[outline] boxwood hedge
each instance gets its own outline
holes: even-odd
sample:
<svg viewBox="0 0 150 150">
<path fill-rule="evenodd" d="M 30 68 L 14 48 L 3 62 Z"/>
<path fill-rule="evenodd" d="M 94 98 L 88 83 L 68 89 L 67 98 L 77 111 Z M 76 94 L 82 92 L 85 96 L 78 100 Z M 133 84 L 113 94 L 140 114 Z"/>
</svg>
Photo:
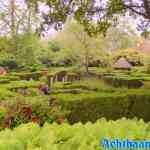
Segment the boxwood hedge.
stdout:
<svg viewBox="0 0 150 150">
<path fill-rule="evenodd" d="M 88 121 L 90 121 L 94 122 L 98 119 L 102 117 L 106 117 L 108 119 L 115 119 L 113 120 L 123 117 L 132 118 L 136 117 L 138 118 L 142 118 L 146 121 L 150 121 L 150 94 L 148 90 L 140 89 L 142 90 L 125 90 L 121 92 L 118 91 L 109 93 L 105 92 L 95 92 L 87 94 L 88 93 L 78 94 L 59 94 L 55 95 L 61 102 L 64 108 L 70 111 L 70 113 L 68 117 L 68 119 L 70 123 L 74 123 L 80 121 L 84 123 Z"/>
</svg>

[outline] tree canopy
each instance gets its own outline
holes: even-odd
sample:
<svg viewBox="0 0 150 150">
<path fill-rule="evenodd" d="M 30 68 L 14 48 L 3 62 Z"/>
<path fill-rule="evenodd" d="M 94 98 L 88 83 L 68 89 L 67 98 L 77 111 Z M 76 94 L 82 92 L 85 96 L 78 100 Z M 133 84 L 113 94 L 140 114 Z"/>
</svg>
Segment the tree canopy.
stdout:
<svg viewBox="0 0 150 150">
<path fill-rule="evenodd" d="M 4 29 L 11 30 L 11 34 L 14 34 L 20 31 L 25 31 L 32 28 L 40 35 L 44 32 L 48 31 L 53 26 L 56 30 L 61 29 L 69 16 L 74 17 L 79 23 L 83 25 L 85 31 L 91 36 L 101 33 L 105 35 L 108 28 L 117 24 L 118 23 L 117 16 L 122 15 L 128 14 L 134 18 L 138 18 L 137 21 L 137 29 L 144 33 L 148 31 L 149 33 L 150 21 L 150 0 L 9 0 L 7 3 L 2 0 L 0 0 L 0 4 L 2 8 L 0 12 L 1 22 L 0 26 Z M 24 6 L 24 8 L 19 6 L 19 3 L 16 1 L 20 1 L 20 5 Z M 38 24 L 37 22 L 38 19 Z"/>
<path fill-rule="evenodd" d="M 138 28 L 138 29 L 144 32 L 147 30 L 150 24 L 150 1 L 148 0 L 25 0 L 29 3 L 34 3 L 37 7 L 39 2 L 43 2 L 49 8 L 47 13 L 43 13 L 42 15 L 44 20 L 41 25 L 41 28 L 43 31 L 46 25 L 50 25 L 54 24 L 57 29 L 66 21 L 68 16 L 74 16 L 75 19 L 83 25 L 84 25 L 84 29 L 90 34 L 88 35 L 95 35 L 95 34 L 100 32 L 105 34 L 107 30 L 111 25 L 115 25 L 117 22 L 116 14 L 122 15 L 126 14 L 128 12 L 130 16 L 135 17 L 133 18 L 138 17 L 138 22 L 137 20 Z"/>
</svg>

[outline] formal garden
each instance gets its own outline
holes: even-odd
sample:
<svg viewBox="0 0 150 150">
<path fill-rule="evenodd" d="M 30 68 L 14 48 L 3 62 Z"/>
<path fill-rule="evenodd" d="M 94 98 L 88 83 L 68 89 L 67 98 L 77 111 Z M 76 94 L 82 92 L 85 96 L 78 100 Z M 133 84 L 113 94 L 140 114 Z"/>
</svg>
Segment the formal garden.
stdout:
<svg viewBox="0 0 150 150">
<path fill-rule="evenodd" d="M 149 32 L 150 10 L 150 4 L 148 0 L 127 1 L 125 0 L 80 1 L 64 0 L 0 0 L 0 150 L 75 150 L 134 149 L 145 149 L 143 145 L 139 148 L 138 146 L 133 144 L 130 148 L 117 148 L 112 143 L 108 149 L 103 141 L 104 139 L 115 140 L 120 140 L 147 141 L 150 149 L 150 107 L 150 36 Z"/>
</svg>

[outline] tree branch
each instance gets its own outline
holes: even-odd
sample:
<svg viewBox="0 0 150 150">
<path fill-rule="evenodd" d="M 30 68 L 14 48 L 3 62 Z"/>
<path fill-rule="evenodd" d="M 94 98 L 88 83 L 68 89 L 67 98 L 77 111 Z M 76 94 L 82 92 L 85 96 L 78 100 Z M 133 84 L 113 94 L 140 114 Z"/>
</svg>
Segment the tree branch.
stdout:
<svg viewBox="0 0 150 150">
<path fill-rule="evenodd" d="M 145 18 L 149 19 L 149 18 L 145 13 L 135 10 L 132 6 L 126 5 L 124 3 L 124 7 L 127 9 L 128 9 L 137 14 L 144 17 Z"/>
</svg>

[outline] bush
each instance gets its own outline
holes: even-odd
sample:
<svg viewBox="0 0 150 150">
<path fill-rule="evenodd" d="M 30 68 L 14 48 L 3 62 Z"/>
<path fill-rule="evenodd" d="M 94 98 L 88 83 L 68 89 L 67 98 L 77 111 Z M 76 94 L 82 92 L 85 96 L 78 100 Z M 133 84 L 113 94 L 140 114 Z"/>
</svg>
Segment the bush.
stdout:
<svg viewBox="0 0 150 150">
<path fill-rule="evenodd" d="M 44 67 L 45 69 L 45 65 L 43 64 L 39 64 L 41 63 L 37 64 L 39 63 L 33 65 L 29 67 L 28 66 L 28 70 L 31 70 L 31 72 L 38 72 L 38 71 L 43 69 Z"/>
<path fill-rule="evenodd" d="M 0 80 L 4 80 L 15 81 L 19 80 L 19 77 L 10 75 L 1 75 L 0 78 Z"/>
<path fill-rule="evenodd" d="M 134 66 L 143 66 L 144 64 L 144 59 L 147 57 L 139 51 L 134 49 L 121 49 L 123 50 L 119 50 L 115 51 L 115 52 L 112 58 L 113 58 L 114 61 L 118 60 L 120 57 L 124 57 L 127 58 L 128 61 Z"/>
<path fill-rule="evenodd" d="M 13 55 L 5 52 L 1 52 L 0 55 L 0 66 L 7 67 L 9 69 L 18 69 L 19 68 L 19 64 L 18 63 Z"/>
<path fill-rule="evenodd" d="M 10 80 L 8 79 L 0 79 L 0 84 L 3 84 L 10 83 Z"/>
<path fill-rule="evenodd" d="M 4 106 L 0 106 L 0 122 L 4 119 L 7 112 L 6 108 Z"/>
<path fill-rule="evenodd" d="M 38 80 L 42 75 L 43 77 L 43 75 L 42 71 L 37 71 L 35 72 L 20 72 L 20 73 L 18 72 L 14 72 L 10 73 L 10 75 L 18 77 L 22 80 L 30 80 L 31 78 L 35 80 Z"/>
<path fill-rule="evenodd" d="M 9 89 L 1 88 L 0 89 L 0 101 L 8 99 L 11 97 L 17 96 L 15 95 L 17 94 L 13 92 L 8 90 Z"/>
<path fill-rule="evenodd" d="M 23 80 L 21 81 L 14 81 L 8 84 L 3 85 L 3 88 L 5 88 L 12 91 L 14 90 L 14 91 L 20 88 L 38 88 L 40 84 L 41 85 L 43 83 L 36 81 L 29 81 Z"/>
<path fill-rule="evenodd" d="M 46 124 L 42 127 L 39 127 L 37 124 L 31 123 L 21 125 L 13 130 L 6 129 L 5 131 L 1 131 L 0 134 L 0 149 L 3 150 L 23 150 L 27 149 L 38 150 L 105 150 L 100 143 L 102 139 L 107 138 L 111 140 L 116 139 L 143 140 L 149 140 L 149 136 L 150 132 L 149 128 L 149 124 L 144 123 L 143 120 L 131 120 L 123 119 L 115 121 L 107 121 L 104 119 L 102 119 L 93 124 L 91 123 L 90 122 L 84 125 L 80 123 L 72 125 L 66 124 L 59 125 L 57 124 Z M 9 136 L 9 141 L 8 139 Z"/>
<path fill-rule="evenodd" d="M 39 55 L 40 53 L 43 49 L 38 36 L 31 32 L 25 32 L 27 33 L 20 34 L 15 36 L 15 38 L 0 38 L 0 51 L 1 49 L 0 56 L 0 65 L 5 66 L 6 66 L 11 69 L 29 68 L 29 67 L 39 63 Z"/>
<path fill-rule="evenodd" d="M 17 96 L 12 98 L 8 100 L 6 100 L 0 103 L 2 106 L 2 110 L 0 106 L 0 127 L 3 128 L 12 128 L 17 126 L 23 123 L 27 123 L 32 121 L 42 125 L 46 122 L 52 123 L 53 122 L 61 123 L 66 121 L 66 117 L 65 117 L 67 114 L 68 113 L 63 110 L 62 110 L 61 106 L 57 100 L 57 99 L 50 98 L 42 96 L 38 96 L 34 98 L 33 97 L 29 97 L 23 98 L 25 97 L 19 95 Z"/>
<path fill-rule="evenodd" d="M 134 88 L 138 88 L 144 85 L 143 84 L 143 83 L 140 77 L 136 77 L 122 76 L 104 76 L 104 82 L 111 85 L 115 87 L 123 87 Z"/>
<path fill-rule="evenodd" d="M 59 94 L 55 96 L 61 101 L 64 108 L 65 109 L 70 111 L 70 113 L 68 117 L 68 119 L 70 123 L 74 123 L 80 121 L 84 122 L 90 121 L 94 122 L 98 119 L 102 117 L 106 117 L 108 119 L 117 119 L 123 117 L 133 118 L 134 117 L 142 118 L 147 121 L 149 121 L 150 119 L 149 112 L 150 114 L 150 108 L 149 110 L 150 104 L 150 97 L 149 90 L 145 90 L 141 89 L 143 90 L 127 90 L 107 92 L 98 92 L 86 94 L 75 94 L 77 95 L 71 94 Z"/>
</svg>

